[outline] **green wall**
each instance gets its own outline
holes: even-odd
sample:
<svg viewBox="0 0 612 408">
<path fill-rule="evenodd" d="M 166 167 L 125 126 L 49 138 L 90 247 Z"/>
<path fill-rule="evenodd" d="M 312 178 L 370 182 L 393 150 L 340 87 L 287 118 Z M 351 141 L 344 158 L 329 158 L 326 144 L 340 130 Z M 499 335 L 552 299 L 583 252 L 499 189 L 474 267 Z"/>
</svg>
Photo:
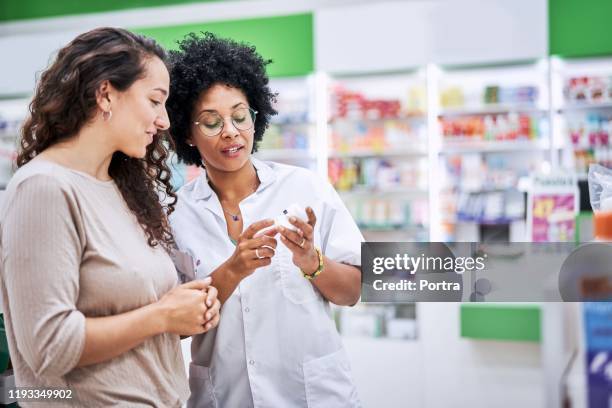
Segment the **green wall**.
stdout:
<svg viewBox="0 0 612 408">
<path fill-rule="evenodd" d="M 305 75 L 314 71 L 313 22 L 313 17 L 311 13 L 284 16 L 192 24 L 175 26 L 130 28 L 134 31 L 154 38 L 167 48 L 172 49 L 178 48 L 176 42 L 191 32 L 197 32 L 210 31 L 220 36 L 230 38 L 255 45 L 258 51 L 264 58 L 273 60 L 272 64 L 268 65 L 268 74 L 273 77 L 284 77 Z"/>
<path fill-rule="evenodd" d="M 460 323 L 461 337 L 483 340 L 520 341 L 535 342 L 539 342 L 541 337 L 540 333 L 541 317 L 540 307 L 536 306 L 520 305 L 504 305 L 484 304 L 480 305 L 468 304 L 462 304 L 460 310 Z"/>
<path fill-rule="evenodd" d="M 62 16 L 115 11 L 149 7 L 180 5 L 181 4 L 204 2 L 225 1 L 223 0 L 0 0 L 0 22 Z"/>
<path fill-rule="evenodd" d="M 608 29 L 612 15 L 612 0 L 548 0 L 549 18 L 549 46 L 550 54 L 565 57 L 582 57 L 606 55 L 612 54 L 612 35 Z M 232 0 L 54 0 L 0 0 L 0 23 L 11 21 L 84 14 L 195 3 L 228 2 Z M 219 30 L 219 33 L 237 38 L 234 34 L 239 34 L 240 38 L 261 47 L 261 52 L 267 54 L 272 50 L 274 57 L 279 49 L 288 50 L 285 44 L 290 40 L 302 40 L 306 36 L 312 37 L 312 25 L 303 33 L 298 32 L 303 28 L 298 26 L 273 39 L 282 43 L 277 47 L 268 44 L 273 34 L 268 35 L 264 32 L 248 32 L 237 27 L 231 27 L 232 22 L 207 24 L 211 30 Z M 179 27 L 169 27 L 165 30 L 157 28 L 155 34 L 168 38 L 172 36 L 171 30 L 181 31 Z M 292 58 L 297 57 L 295 65 L 305 65 L 313 61 L 305 61 L 299 52 L 289 53 Z M 191 28 L 199 28 L 204 26 L 184 26 L 186 31 Z"/>
<path fill-rule="evenodd" d="M 565 57 L 586 57 L 612 54 L 612 32 L 610 28 L 612 20 L 612 0 L 549 0 L 549 46 L 550 54 Z"/>
</svg>

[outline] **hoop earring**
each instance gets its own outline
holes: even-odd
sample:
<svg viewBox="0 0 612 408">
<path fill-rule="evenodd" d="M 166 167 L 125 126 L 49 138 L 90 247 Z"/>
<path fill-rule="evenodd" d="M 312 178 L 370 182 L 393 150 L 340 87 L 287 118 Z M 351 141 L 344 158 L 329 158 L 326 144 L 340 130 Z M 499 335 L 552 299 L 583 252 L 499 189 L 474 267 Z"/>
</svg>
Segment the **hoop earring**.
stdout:
<svg viewBox="0 0 612 408">
<path fill-rule="evenodd" d="M 108 111 L 104 111 L 103 113 L 103 117 L 104 121 L 109 121 L 112 117 L 112 111 L 110 110 Z"/>
</svg>

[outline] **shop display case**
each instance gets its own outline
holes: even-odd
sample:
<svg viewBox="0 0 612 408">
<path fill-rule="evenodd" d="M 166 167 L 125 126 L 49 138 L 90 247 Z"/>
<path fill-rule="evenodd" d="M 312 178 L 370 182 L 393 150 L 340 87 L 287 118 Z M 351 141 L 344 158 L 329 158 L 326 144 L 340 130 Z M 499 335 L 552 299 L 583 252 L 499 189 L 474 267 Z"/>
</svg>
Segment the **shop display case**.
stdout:
<svg viewBox="0 0 612 408">
<path fill-rule="evenodd" d="M 17 146 L 19 134 L 23 122 L 27 115 L 28 99 L 21 98 L 15 99 L 0 100 L 0 186 L 3 190 L 7 185 L 15 170 L 14 162 L 17 154 Z"/>
<path fill-rule="evenodd" d="M 484 229 L 492 227 L 502 227 L 500 240 L 521 239 L 527 238 L 512 232 L 516 225 L 524 225 L 526 213 L 524 194 L 524 182 L 532 172 L 550 167 L 551 144 L 549 118 L 549 91 L 546 61 L 525 64 L 479 67 L 436 69 L 435 85 L 439 95 L 438 102 L 429 106 L 436 112 L 437 122 L 432 127 L 431 137 L 437 139 L 435 145 L 439 146 L 437 163 L 429 163 L 438 173 L 436 186 L 439 208 L 431 208 L 440 214 L 437 235 L 442 241 L 479 241 L 485 236 Z"/>
<path fill-rule="evenodd" d="M 612 58 L 582 59 L 567 59 L 551 58 L 551 74 L 554 92 L 552 94 L 552 108 L 555 142 L 560 149 L 558 159 L 560 167 L 576 172 L 579 179 L 585 179 L 590 164 L 597 163 L 607 166 L 612 166 L 612 147 L 611 143 L 612 129 Z"/>
<path fill-rule="evenodd" d="M 426 85 L 425 70 L 402 73 L 350 76 L 333 76 L 329 83 L 328 152 L 328 177 L 349 209 L 368 241 L 400 240 L 423 241 L 428 239 L 428 193 Z"/>
<path fill-rule="evenodd" d="M 317 138 L 316 123 L 317 106 L 318 102 L 316 96 L 317 78 L 315 75 L 291 78 L 273 78 L 270 82 L 270 87 L 278 96 L 274 107 L 278 113 L 273 118 L 255 156 L 261 159 L 280 162 L 295 165 L 317 171 L 318 167 L 317 162 L 320 158 L 317 154 L 324 146 Z"/>
</svg>

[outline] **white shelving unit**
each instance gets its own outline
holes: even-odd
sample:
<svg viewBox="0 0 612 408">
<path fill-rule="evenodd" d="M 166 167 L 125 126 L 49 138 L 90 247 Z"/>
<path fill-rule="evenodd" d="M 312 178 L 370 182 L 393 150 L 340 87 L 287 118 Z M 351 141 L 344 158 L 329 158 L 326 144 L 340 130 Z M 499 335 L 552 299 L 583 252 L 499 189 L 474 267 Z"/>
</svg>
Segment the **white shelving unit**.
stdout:
<svg viewBox="0 0 612 408">
<path fill-rule="evenodd" d="M 612 165 L 612 105 L 612 58 L 571 59 L 567 60 L 552 57 L 551 62 L 552 104 L 551 115 L 553 119 L 554 142 L 559 154 L 555 157 L 561 168 L 569 169 L 576 172 L 580 178 L 585 179 L 589 164 L 597 162 L 608 166 Z"/>
<path fill-rule="evenodd" d="M 358 179 L 351 184 L 336 185 L 347 206 L 358 215 L 359 208 L 354 203 L 370 198 L 383 202 L 425 202 L 420 222 L 395 222 L 387 226 L 380 222 L 361 223 L 366 238 L 376 240 L 446 240 L 448 223 L 477 223 L 461 220 L 454 208 L 444 204 L 461 202 L 460 193 L 477 195 L 516 187 L 529 171 L 561 167 L 575 170 L 581 178 L 586 177 L 587 159 L 610 163 L 612 155 L 609 145 L 583 146 L 572 141 L 572 131 L 612 133 L 612 59 L 551 60 L 488 67 L 446 68 L 431 64 L 412 71 L 355 75 L 330 75 L 320 72 L 304 77 L 271 79 L 271 88 L 279 94 L 277 108 L 279 112 L 265 136 L 257 156 L 265 160 L 280 161 L 313 169 L 323 177 L 335 177 L 333 163 L 355 163 L 355 170 L 363 171 L 363 164 L 386 163 L 381 173 L 395 180 L 380 182 L 375 178 L 368 183 Z M 6 183 L 11 175 L 17 135 L 15 123 L 20 123 L 26 115 L 28 99 L 0 101 L 0 182 Z M 472 122 L 511 117 L 533 117 L 538 138 L 518 137 L 495 141 L 494 132 L 476 132 L 461 135 L 449 133 L 445 123 L 456 121 L 468 128 Z M 588 94 L 582 99 L 569 96 L 568 85 L 571 79 L 600 78 L 609 85 L 598 98 Z M 414 165 L 416 175 L 407 183 L 397 182 L 398 174 L 386 169 L 387 164 L 391 169 Z M 477 182 L 466 183 L 448 174 L 449 165 L 460 169 L 469 164 L 466 178 Z M 338 115 L 338 101 L 329 97 L 340 89 L 344 90 L 346 113 Z M 380 220 L 389 209 L 378 203 L 367 210 Z M 515 97 L 518 91 L 526 92 L 531 85 L 538 93 L 527 98 Z M 353 139 L 340 140 L 337 135 L 352 135 Z M 450 237 L 477 240 L 479 236 L 470 235 L 462 237 Z M 399 101 L 400 109 L 390 104 L 384 102 Z M 509 173 L 498 172 L 504 166 L 508 166 Z M 511 172 L 518 174 L 511 181 L 507 180 Z M 498 178 L 491 182 L 486 178 L 493 175 Z M 462 226 L 462 231 L 475 229 Z M 609 118 L 607 122 L 593 118 Z"/>
<path fill-rule="evenodd" d="M 520 179 L 543 166 L 550 168 L 551 137 L 548 122 L 549 102 L 547 61 L 534 62 L 496 66 L 446 68 L 435 66 L 430 68 L 433 97 L 430 101 L 429 110 L 436 113 L 431 115 L 430 132 L 432 153 L 429 165 L 436 176 L 432 183 L 437 190 L 431 194 L 439 201 L 429 212 L 439 214 L 430 234 L 438 240 L 481 241 L 480 226 L 492 227 L 510 225 L 509 237 L 517 238 L 511 224 L 524 221 L 526 212 L 518 189 Z M 517 204 L 524 207 L 518 212 Z"/>
<path fill-rule="evenodd" d="M 428 240 L 428 203 L 427 160 L 429 151 L 427 143 L 427 81 L 425 69 L 403 72 L 351 75 L 332 75 L 328 84 L 329 112 L 327 123 L 328 175 L 358 223 L 368 241 L 392 240 Z"/>
<path fill-rule="evenodd" d="M 519 152 L 542 151 L 548 151 L 550 147 L 548 140 L 541 140 L 537 141 L 531 140 L 503 141 L 473 141 L 468 139 L 463 141 L 458 140 L 450 142 L 443 143 L 440 153 L 445 154 L 470 153 Z"/>
<path fill-rule="evenodd" d="M 273 119 L 261 143 L 260 148 L 256 155 L 259 159 L 282 162 L 307 168 L 318 171 L 322 168 L 321 159 L 318 154 L 323 144 L 317 131 L 317 104 L 322 102 L 317 96 L 317 82 L 322 79 L 313 74 L 305 77 L 287 78 L 273 78 L 270 82 L 271 89 L 278 94 L 277 101 L 275 108 L 278 113 Z"/>
<path fill-rule="evenodd" d="M 18 136 L 23 121 L 27 114 L 29 99 L 11 99 L 9 100 L 0 100 L 0 186 L 4 188 L 12 176 L 14 169 L 13 163 L 16 157 Z"/>
</svg>

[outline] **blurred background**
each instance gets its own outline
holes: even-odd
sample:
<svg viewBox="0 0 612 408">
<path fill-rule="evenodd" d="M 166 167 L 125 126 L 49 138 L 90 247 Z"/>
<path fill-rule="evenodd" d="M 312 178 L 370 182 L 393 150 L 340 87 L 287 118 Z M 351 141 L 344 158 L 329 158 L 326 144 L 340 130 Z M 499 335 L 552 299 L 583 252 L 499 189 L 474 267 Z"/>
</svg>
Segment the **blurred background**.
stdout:
<svg viewBox="0 0 612 408">
<path fill-rule="evenodd" d="M 366 1 L 350 0 L 304 1 L 256 0 L 244 1 L 134 0 L 80 1 L 70 0 L 0 0 L 0 185 L 3 189 L 12 176 L 18 132 L 37 78 L 58 49 L 80 33 L 98 26 L 120 26 L 152 37 L 168 48 L 190 31 L 208 31 L 255 45 L 263 56 L 274 61 L 269 67 L 272 88 L 278 93 L 277 116 L 265 135 L 258 157 L 306 167 L 331 180 L 368 241 L 587 242 L 594 238 L 586 177 L 589 163 L 612 166 L 612 35 L 609 28 L 612 4 L 609 0 L 458 0 Z M 585 323 L 595 317 L 580 303 L 424 303 L 397 305 L 364 305 L 333 312 L 350 357 L 356 382 L 365 407 L 610 407 L 612 370 L 607 352 L 593 365 L 589 356 L 592 342 Z M 175 164 L 174 184 L 178 187 L 197 175 L 199 170 Z M 612 310 L 598 310 L 601 327 L 612 328 Z M 597 350 L 612 350 L 608 336 Z"/>
</svg>

